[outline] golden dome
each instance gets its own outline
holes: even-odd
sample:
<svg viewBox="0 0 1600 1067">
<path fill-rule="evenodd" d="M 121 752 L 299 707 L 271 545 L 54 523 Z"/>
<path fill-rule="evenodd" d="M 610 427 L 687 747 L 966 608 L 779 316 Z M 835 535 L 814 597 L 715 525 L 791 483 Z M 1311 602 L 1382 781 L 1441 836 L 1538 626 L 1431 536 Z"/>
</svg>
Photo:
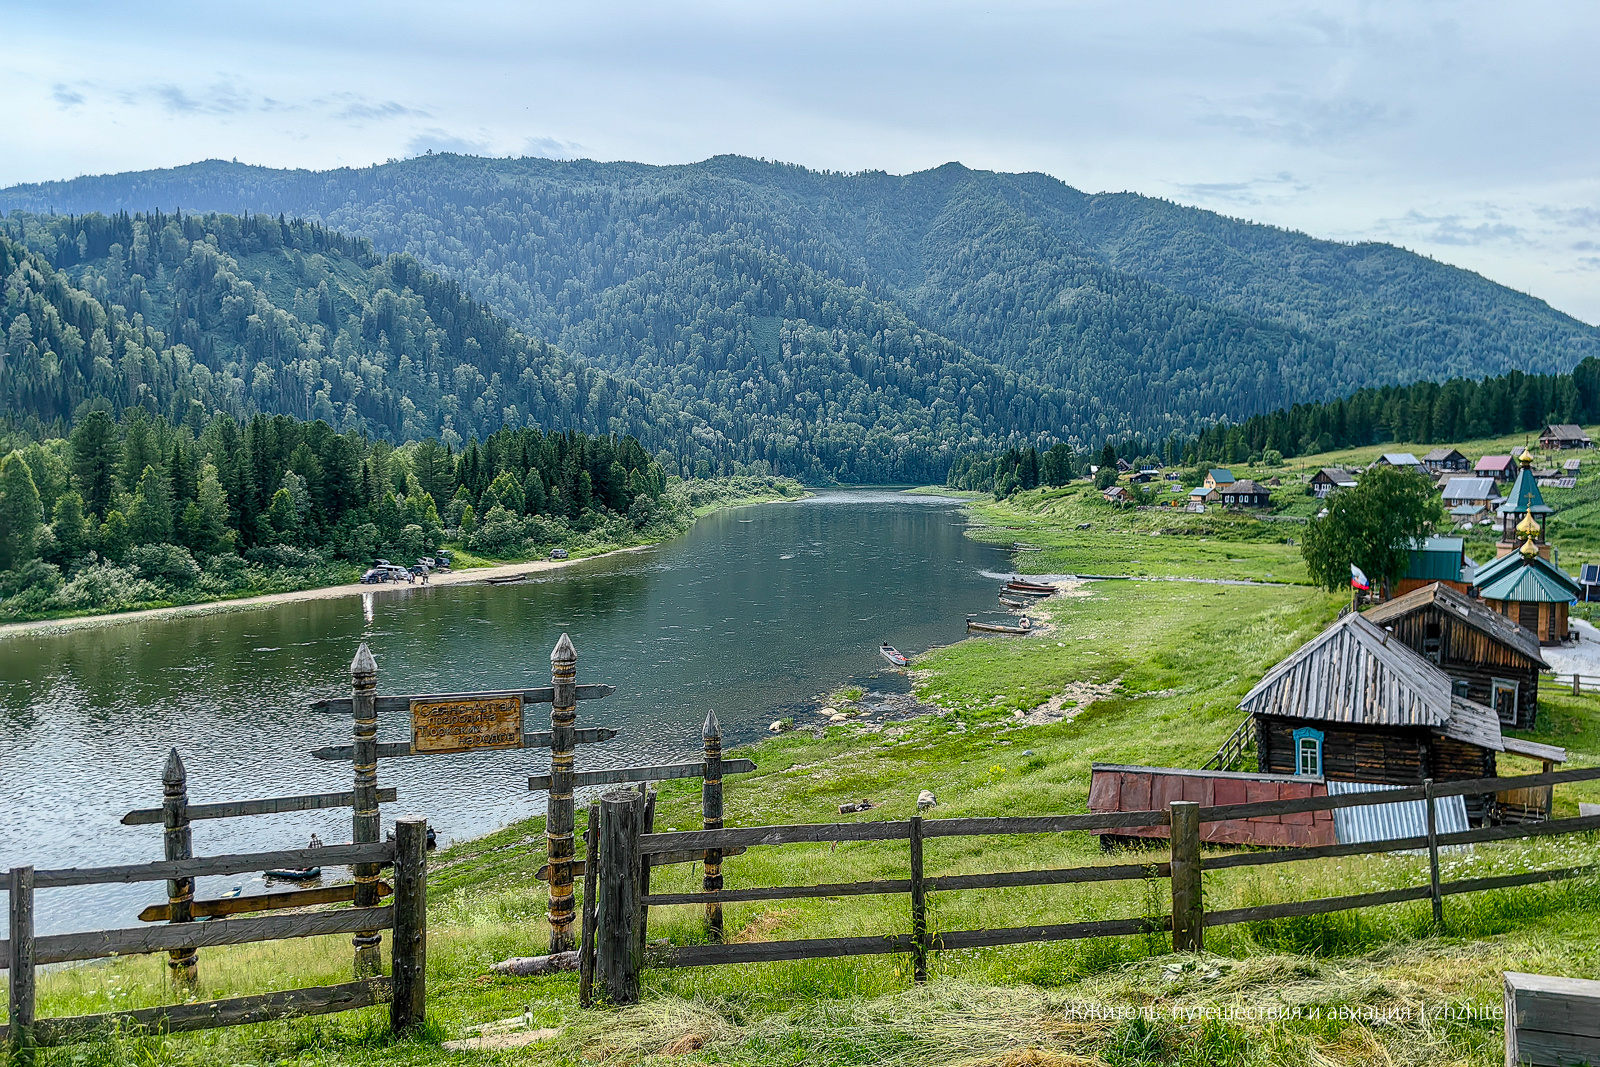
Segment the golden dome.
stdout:
<svg viewBox="0 0 1600 1067">
<path fill-rule="evenodd" d="M 1518 463 L 1524 468 L 1531 468 L 1534 458 L 1530 450 L 1525 446 L 1521 454 L 1518 458 Z"/>
<path fill-rule="evenodd" d="M 1515 528 L 1518 534 L 1526 538 L 1532 538 L 1540 533 L 1540 527 L 1530 511 Z"/>
<path fill-rule="evenodd" d="M 1525 558 L 1530 560 L 1538 555 L 1538 550 L 1531 538 L 1524 541 L 1520 548 L 1520 552 Z"/>
</svg>

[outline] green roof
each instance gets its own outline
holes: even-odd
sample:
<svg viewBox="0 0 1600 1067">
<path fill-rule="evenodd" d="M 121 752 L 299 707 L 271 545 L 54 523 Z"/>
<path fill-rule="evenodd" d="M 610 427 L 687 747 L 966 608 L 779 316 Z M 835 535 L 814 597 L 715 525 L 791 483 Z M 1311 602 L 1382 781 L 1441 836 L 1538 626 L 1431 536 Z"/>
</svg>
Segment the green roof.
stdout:
<svg viewBox="0 0 1600 1067">
<path fill-rule="evenodd" d="M 1431 536 L 1412 548 L 1404 577 L 1408 579 L 1461 581 L 1462 576 L 1464 541 L 1461 537 Z"/>
<path fill-rule="evenodd" d="M 1539 556 L 1525 560 L 1516 552 L 1481 568 L 1475 581 L 1484 600 L 1536 602 L 1568 602 L 1581 595 L 1581 588 L 1572 578 Z M 1504 565 L 1511 560 L 1512 566 Z"/>
<path fill-rule="evenodd" d="M 1530 468 L 1524 465 L 1520 470 L 1506 501 L 1497 509 L 1500 515 L 1522 514 L 1530 512 L 1541 515 L 1553 513 L 1554 509 L 1544 503 L 1539 488 Z"/>
</svg>

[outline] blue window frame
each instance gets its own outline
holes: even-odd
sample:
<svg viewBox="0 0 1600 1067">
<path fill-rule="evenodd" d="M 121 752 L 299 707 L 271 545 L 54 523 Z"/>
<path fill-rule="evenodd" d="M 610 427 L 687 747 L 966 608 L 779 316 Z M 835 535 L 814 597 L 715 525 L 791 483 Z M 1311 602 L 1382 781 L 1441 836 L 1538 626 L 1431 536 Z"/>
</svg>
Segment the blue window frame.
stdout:
<svg viewBox="0 0 1600 1067">
<path fill-rule="evenodd" d="M 1324 736 L 1323 732 L 1309 727 L 1304 727 L 1294 731 L 1295 772 L 1296 776 L 1321 776 L 1323 772 L 1322 752 Z"/>
</svg>

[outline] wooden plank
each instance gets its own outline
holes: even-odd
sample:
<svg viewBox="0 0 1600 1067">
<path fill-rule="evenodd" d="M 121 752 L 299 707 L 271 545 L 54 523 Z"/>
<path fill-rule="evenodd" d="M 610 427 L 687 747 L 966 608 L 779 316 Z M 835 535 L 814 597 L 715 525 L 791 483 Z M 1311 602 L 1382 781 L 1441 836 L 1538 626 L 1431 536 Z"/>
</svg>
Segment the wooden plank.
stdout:
<svg viewBox="0 0 1600 1067">
<path fill-rule="evenodd" d="M 653 955 L 650 960 L 651 965 L 673 967 L 768 962 L 908 952 L 912 948 L 910 935 L 893 935 L 826 938 L 750 943 L 685 945 L 667 950 L 659 960 Z"/>
<path fill-rule="evenodd" d="M 1208 822 L 1255 818 L 1307 811 L 1330 810 L 1381 803 L 1426 800 L 1426 789 L 1421 785 L 1384 791 L 1380 794 L 1362 793 L 1237 805 L 1215 806 L 1201 809 L 1201 821 Z M 1496 777 L 1435 783 L 1434 797 L 1495 793 L 1509 789 L 1528 788 L 1600 779 L 1600 767 L 1503 778 Z"/>
<path fill-rule="evenodd" d="M 734 828 L 654 834 L 641 838 L 641 846 L 646 853 L 775 844 L 878 840 L 901 840 L 909 838 L 909 823 L 888 821 Z M 1167 825 L 1169 816 L 1163 811 L 1132 811 L 1059 816 L 1025 817 L 961 818 L 924 821 L 924 838 L 1045 833 Z"/>
<path fill-rule="evenodd" d="M 187 805 L 184 812 L 190 821 L 332 808 L 349 807 L 355 802 L 353 790 L 318 794 L 239 801 Z M 163 808 L 135 809 L 122 816 L 121 823 L 128 826 L 158 824 L 162 822 Z M 378 791 L 379 803 L 391 803 L 397 801 L 397 789 L 385 788 Z"/>
<path fill-rule="evenodd" d="M 1296 917 L 1378 906 L 1409 901 L 1430 899 L 1432 888 L 1426 885 L 1385 891 L 1312 900 L 1265 905 L 1247 908 L 1207 912 L 1204 918 L 1206 927 L 1289 917 Z"/>
<path fill-rule="evenodd" d="M 1055 816 L 955 818 L 925 821 L 924 838 L 942 837 L 1047 833 L 1168 825 L 1167 811 L 1145 810 Z"/>
<path fill-rule="evenodd" d="M 432 755 L 437 754 L 413 752 L 410 742 L 391 742 L 377 744 L 377 758 L 389 758 Z M 615 737 L 618 731 L 611 728 L 583 728 L 574 731 L 576 743 L 597 743 L 607 741 Z M 353 746 L 328 746 L 312 750 L 311 757 L 324 760 L 349 760 L 353 758 Z M 551 731 L 524 732 L 521 749 L 546 749 L 550 747 L 552 736 Z"/>
<path fill-rule="evenodd" d="M 704 853 L 700 851 L 683 850 L 678 852 L 652 854 L 646 857 L 651 866 L 702 861 Z M 587 873 L 585 861 L 575 859 L 572 863 L 572 872 L 574 877 L 583 876 Z M 544 864 L 535 873 L 535 879 L 541 881 L 548 881 L 549 873 L 549 864 Z M 747 850 L 741 846 L 723 850 L 724 855 L 743 855 Z"/>
<path fill-rule="evenodd" d="M 9 973 L 9 1015 L 8 1040 L 11 1062 L 22 1067 L 33 1064 L 32 1048 L 37 1039 L 34 1027 L 36 1015 L 36 965 L 45 961 L 38 954 L 39 942 L 34 931 L 34 870 L 30 867 L 12 868 L 11 888 L 8 901 L 8 915 L 10 938 L 7 943 L 7 966 Z"/>
<path fill-rule="evenodd" d="M 965 949 L 1027 943 L 1142 934 L 1170 930 L 1170 916 L 1161 917 L 1105 920 L 1002 929 L 947 932 L 937 935 L 934 940 L 934 948 L 942 950 Z"/>
<path fill-rule="evenodd" d="M 1600 981 L 1567 977 L 1505 972 L 1504 977 L 1508 993 L 1513 993 L 1515 1012 L 1507 1021 L 1521 1031 L 1537 1031 L 1600 1039 Z"/>
<path fill-rule="evenodd" d="M 273 869 L 295 869 L 313 866 L 338 866 L 361 862 L 385 863 L 393 861 L 393 845 L 384 841 L 367 844 L 328 845 L 318 848 L 200 857 L 188 860 L 164 861 L 102 867 L 47 870 L 37 872 L 35 884 L 40 888 L 166 880 L 172 878 L 235 874 Z"/>
<path fill-rule="evenodd" d="M 428 702 L 481 700 L 516 695 L 521 695 L 524 704 L 552 703 L 554 695 L 553 685 L 528 689 L 445 694 L 423 694 L 379 696 L 375 700 L 376 710 L 380 715 L 387 713 L 409 712 L 411 700 Z M 576 695 L 579 700 L 602 699 L 616 693 L 616 687 L 610 684 L 591 684 L 576 685 Z M 309 706 L 311 710 L 342 714 L 351 714 L 351 698 L 343 697 L 314 701 Z"/>
<path fill-rule="evenodd" d="M 916 983 L 925 983 L 927 979 L 927 960 L 929 947 L 927 934 L 926 905 L 927 888 L 925 879 L 922 828 L 923 819 L 919 816 L 913 816 L 910 820 L 910 889 L 912 920 L 912 932 L 913 976 Z"/>
<path fill-rule="evenodd" d="M 220 917 L 265 911 L 289 909 L 322 904 L 347 902 L 354 899 L 355 883 L 344 883 L 332 886 L 255 895 L 193 901 L 190 913 L 195 917 Z M 169 920 L 170 905 L 156 904 L 147 907 L 139 913 L 138 920 L 144 922 L 164 922 Z M 393 890 L 388 884 L 380 882 L 378 886 L 380 898 L 390 896 Z"/>
<path fill-rule="evenodd" d="M 646 781 L 659 781 L 700 777 L 703 772 L 703 762 L 697 761 L 692 763 L 670 764 L 624 768 L 609 768 L 591 771 L 577 772 L 573 775 L 573 786 L 578 787 Z M 746 773 L 756 770 L 756 765 L 748 759 L 722 760 L 723 773 Z M 551 775 L 529 776 L 528 785 L 529 790 L 549 790 L 551 782 Z"/>
<path fill-rule="evenodd" d="M 1460 880 L 1440 884 L 1440 895 L 1449 895 L 1523 886 L 1592 875 L 1600 871 L 1600 866 L 1590 865 L 1581 867 L 1546 870 L 1509 875 Z"/>
<path fill-rule="evenodd" d="M 1183 801 L 1171 805 L 1170 868 L 1171 885 L 1172 947 L 1173 952 L 1203 952 L 1204 911 L 1202 897 L 1199 806 L 1197 802 Z"/>
<path fill-rule="evenodd" d="M 404 817 L 396 821 L 396 859 L 394 871 L 396 890 L 391 948 L 392 968 L 391 1032 L 396 1035 L 411 1034 L 425 1023 L 426 984 L 427 856 L 426 849 L 427 821 L 417 817 Z"/>
<path fill-rule="evenodd" d="M 942 876 L 927 879 L 929 891 L 952 891 L 1125 880 L 1170 876 L 1170 865 L 1165 862 L 1146 864 L 1124 864 L 1045 870 L 1004 872 L 988 874 Z"/>
<path fill-rule="evenodd" d="M 52 935 L 36 939 L 38 963 L 56 963 L 180 949 L 229 945 L 391 928 L 394 916 L 394 906 L 220 920 L 206 922 Z"/>
<path fill-rule="evenodd" d="M 759 887 L 708 892 L 703 890 L 689 893 L 654 894 L 644 902 L 649 905 L 702 904 L 713 902 L 731 902 L 788 899 L 824 898 L 844 896 L 910 893 L 912 883 L 907 879 L 886 880 L 804 886 Z"/>
<path fill-rule="evenodd" d="M 1373 854 L 1394 851 L 1426 848 L 1428 839 L 1424 836 L 1385 841 L 1339 844 L 1266 851 L 1250 852 L 1203 858 L 1201 866 L 1204 871 L 1328 858 Z"/>
<path fill-rule="evenodd" d="M 35 1026 L 41 1045 L 60 1046 L 114 1031 L 140 1030 L 155 1033 L 176 1033 L 346 1011 L 386 1002 L 390 997 L 390 979 L 383 977 L 337 985 L 296 989 L 207 1002 L 161 1006 L 116 1013 L 43 1019 Z"/>
</svg>

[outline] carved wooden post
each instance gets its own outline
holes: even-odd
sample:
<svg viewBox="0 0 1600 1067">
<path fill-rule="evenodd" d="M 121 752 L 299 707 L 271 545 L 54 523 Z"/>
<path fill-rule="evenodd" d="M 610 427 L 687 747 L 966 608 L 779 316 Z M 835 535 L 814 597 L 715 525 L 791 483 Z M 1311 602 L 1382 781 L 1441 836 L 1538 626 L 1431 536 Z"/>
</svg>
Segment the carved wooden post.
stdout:
<svg viewBox="0 0 1600 1067">
<path fill-rule="evenodd" d="M 924 877 L 923 832 L 921 816 L 913 815 L 910 820 L 910 868 L 914 981 L 919 984 L 927 981 L 927 966 L 928 946 L 926 912 L 926 889 Z"/>
<path fill-rule="evenodd" d="M 1174 952 L 1203 952 L 1203 910 L 1201 874 L 1199 804 L 1191 801 L 1173 801 L 1170 805 L 1170 869 L 1172 900 L 1172 935 Z"/>
<path fill-rule="evenodd" d="M 377 793 L 377 729 L 376 704 L 377 665 L 368 645 L 362 642 L 350 666 L 352 685 L 354 799 L 352 841 L 358 844 L 379 842 L 380 823 Z M 377 931 L 361 931 L 354 935 L 354 972 L 357 979 L 381 974 L 381 934 Z M 375 863 L 354 864 L 355 907 L 376 907 L 380 901 L 378 879 L 380 866 Z"/>
<path fill-rule="evenodd" d="M 34 871 L 31 866 L 12 868 L 9 873 L 9 1040 L 12 1064 L 30 1066 L 33 1062 L 35 1007 Z"/>
<path fill-rule="evenodd" d="M 1441 926 L 1443 922 L 1439 859 L 1437 836 L 1437 817 L 1434 793 L 1434 779 L 1425 779 L 1426 831 L 1428 841 L 1430 876 L 1430 893 L 1434 925 Z"/>
<path fill-rule="evenodd" d="M 193 858 L 192 837 L 187 809 L 186 771 L 177 750 L 173 748 L 169 753 L 163 772 L 163 836 L 165 860 L 185 860 Z M 171 923 L 191 923 L 195 884 L 194 878 L 168 879 L 169 919 Z M 168 965 L 174 986 L 191 990 L 197 983 L 197 949 L 191 948 L 170 951 Z"/>
<path fill-rule="evenodd" d="M 550 926 L 549 953 L 556 953 L 573 949 L 573 888 L 572 861 L 574 849 L 574 761 L 576 706 L 576 653 L 568 635 L 564 632 L 551 654 L 553 696 L 551 708 L 551 771 L 546 814 L 547 858 L 549 869 L 549 901 L 548 918 Z"/>
<path fill-rule="evenodd" d="M 638 1001 L 640 961 L 636 925 L 641 915 L 638 896 L 640 857 L 638 848 L 645 799 L 637 792 L 627 788 L 610 791 L 601 798 L 599 906 L 597 921 L 597 970 L 608 999 L 617 1006 L 631 1004 Z"/>
<path fill-rule="evenodd" d="M 703 828 L 707 830 L 722 829 L 724 816 L 722 778 L 721 733 L 717 718 L 713 709 L 707 715 L 703 728 L 702 800 L 703 816 Z M 706 849 L 703 861 L 703 891 L 707 893 L 719 892 L 723 887 L 723 879 L 721 871 L 722 849 Z M 709 901 L 705 906 L 705 927 L 708 940 L 714 943 L 722 943 L 724 935 L 722 903 Z"/>
<path fill-rule="evenodd" d="M 425 1018 L 426 931 L 427 821 L 421 818 L 402 818 L 396 821 L 396 851 L 394 873 L 394 925 L 392 939 L 392 979 L 391 1030 L 397 1034 L 409 1033 L 422 1026 Z"/>
<path fill-rule="evenodd" d="M 592 990 L 595 967 L 597 905 L 596 901 L 599 834 L 600 830 L 600 805 L 590 804 L 586 830 L 586 856 L 584 870 L 581 934 L 579 952 L 579 1007 L 591 1007 L 593 1000 Z"/>
</svg>

